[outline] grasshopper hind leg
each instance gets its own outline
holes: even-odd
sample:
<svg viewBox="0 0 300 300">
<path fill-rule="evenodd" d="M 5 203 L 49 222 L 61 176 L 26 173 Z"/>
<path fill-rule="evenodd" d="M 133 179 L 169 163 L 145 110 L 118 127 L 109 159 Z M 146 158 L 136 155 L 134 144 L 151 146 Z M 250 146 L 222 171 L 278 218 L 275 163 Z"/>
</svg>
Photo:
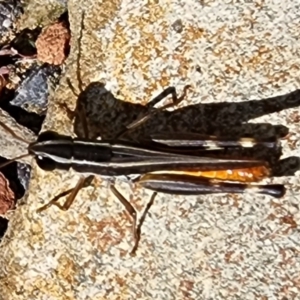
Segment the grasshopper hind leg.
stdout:
<svg viewBox="0 0 300 300">
<path fill-rule="evenodd" d="M 147 105 L 148 111 L 145 115 L 140 117 L 136 120 L 126 126 L 126 128 L 117 135 L 116 138 L 117 139 L 121 137 L 130 131 L 140 126 L 146 122 L 146 121 L 154 116 L 159 112 L 164 110 L 168 108 L 174 107 L 181 103 L 185 98 L 187 93 L 187 90 L 192 87 L 190 85 L 186 85 L 183 90 L 183 91 L 182 95 L 178 96 L 175 87 L 171 86 L 162 91 L 162 92 L 150 101 Z M 164 99 L 169 96 L 170 94 L 172 97 L 172 102 L 166 104 L 159 108 L 154 108 L 155 105 Z"/>
</svg>

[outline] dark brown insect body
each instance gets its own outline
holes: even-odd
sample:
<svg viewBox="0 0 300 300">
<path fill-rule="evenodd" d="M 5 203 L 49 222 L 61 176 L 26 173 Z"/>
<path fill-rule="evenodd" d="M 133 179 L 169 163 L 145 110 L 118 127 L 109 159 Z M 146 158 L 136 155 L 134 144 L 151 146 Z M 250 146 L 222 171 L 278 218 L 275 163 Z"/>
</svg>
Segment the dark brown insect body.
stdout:
<svg viewBox="0 0 300 300">
<path fill-rule="evenodd" d="M 271 172 L 267 162 L 253 159 L 241 159 L 225 158 L 212 154 L 212 150 L 234 147 L 252 147 L 258 143 L 270 148 L 278 147 L 279 141 L 257 141 L 247 138 L 236 140 L 219 139 L 215 137 L 196 134 L 158 134 L 151 137 L 150 141 L 144 144 L 127 142 L 120 139 L 121 134 L 114 140 L 105 140 L 75 139 L 52 132 L 43 132 L 36 141 L 28 145 L 28 155 L 32 155 L 40 167 L 47 171 L 58 169 L 67 170 L 71 168 L 80 173 L 106 176 L 131 175 L 140 175 L 135 181 L 143 187 L 155 191 L 141 219 L 143 220 L 152 203 L 157 192 L 187 195 L 197 195 L 217 193 L 252 193 L 265 194 L 278 198 L 284 195 L 285 189 L 283 185 L 275 184 L 264 185 L 250 184 L 269 176 Z M 77 193 L 85 184 L 86 178 L 82 177 L 74 188 L 64 192 L 39 209 L 40 212 L 53 205 L 57 205 L 60 209 L 67 210 L 75 199 Z M 113 192 L 122 203 L 133 219 L 133 229 L 135 244 L 132 253 L 137 249 L 137 245 L 140 238 L 140 230 L 142 222 L 137 226 L 136 210 L 112 185 L 111 188 Z M 154 104 L 169 94 L 172 94 L 174 104 L 184 97 L 177 98 L 175 88 L 171 87 L 150 102 Z M 130 130 L 138 126 L 157 112 L 150 106 L 149 114 L 127 126 L 126 130 Z M 16 138 L 19 138 L 4 124 L 0 123 L 2 127 Z M 58 200 L 69 193 L 66 201 L 63 205 L 59 204 Z M 162 108 L 170 107 L 166 105 Z"/>
</svg>

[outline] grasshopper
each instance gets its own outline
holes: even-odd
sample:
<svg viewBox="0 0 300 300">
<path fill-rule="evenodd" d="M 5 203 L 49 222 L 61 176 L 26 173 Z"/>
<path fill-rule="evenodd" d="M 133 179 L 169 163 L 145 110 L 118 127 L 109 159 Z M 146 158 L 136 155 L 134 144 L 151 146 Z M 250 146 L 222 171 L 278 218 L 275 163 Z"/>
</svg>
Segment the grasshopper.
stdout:
<svg viewBox="0 0 300 300">
<path fill-rule="evenodd" d="M 84 113 L 84 107 L 78 107 L 78 115 L 85 135 L 83 139 L 66 136 L 50 131 L 41 133 L 34 143 L 28 142 L 28 153 L 9 161 L 1 166 L 0 168 L 15 160 L 28 156 L 33 156 L 39 167 L 46 171 L 57 169 L 67 170 L 71 168 L 78 173 L 111 177 L 123 175 L 139 175 L 134 181 L 142 187 L 154 191 L 152 196 L 138 224 L 136 210 L 131 204 L 112 184 L 111 189 L 114 195 L 118 198 L 132 218 L 132 228 L 134 240 L 134 245 L 131 254 L 136 252 L 140 238 L 142 224 L 158 192 L 181 195 L 198 195 L 218 193 L 243 193 L 248 192 L 268 195 L 279 198 L 285 194 L 285 186 L 278 184 L 272 184 L 266 185 L 252 184 L 272 175 L 268 162 L 254 159 L 237 159 L 219 156 L 215 152 L 221 149 L 235 147 L 252 147 L 259 143 L 270 148 L 277 148 L 280 142 L 276 139 L 272 141 L 259 141 L 249 138 L 242 138 L 238 140 L 231 140 L 191 133 L 187 134 L 160 134 L 152 135 L 149 140 L 142 143 L 124 141 L 122 138 L 125 133 L 136 128 L 155 115 L 159 111 L 177 105 L 185 98 L 189 86 L 185 86 L 182 96 L 178 97 L 175 87 L 168 87 L 161 93 L 147 104 L 148 112 L 131 123 L 112 140 L 100 140 L 89 139 L 87 125 Z M 56 196 L 48 203 L 37 210 L 41 212 L 53 205 L 63 210 L 68 210 L 80 189 L 88 184 L 90 177 L 82 176 L 76 186 Z M 78 42 L 79 53 L 77 63 L 77 76 L 80 91 L 82 92 L 82 82 L 79 74 L 80 42 L 84 25 L 84 11 L 82 15 L 80 36 Z M 153 107 L 169 95 L 172 95 L 172 102 L 157 109 Z M 4 124 L 0 123 L 3 129 L 7 131 L 15 138 L 25 141 Z M 65 203 L 61 205 L 58 201 L 62 196 L 67 196 Z M 76 94 L 75 90 L 68 80 L 69 88 Z M 71 117 L 75 115 L 64 105 Z"/>
<path fill-rule="evenodd" d="M 111 177 L 123 175 L 138 175 L 134 182 L 142 187 L 154 191 L 153 195 L 142 216 L 139 224 L 137 226 L 137 215 L 135 209 L 112 184 L 111 189 L 114 194 L 120 201 L 132 218 L 132 228 L 134 239 L 134 246 L 130 254 L 135 254 L 140 239 L 141 227 L 146 215 L 152 204 L 157 193 L 166 193 L 180 195 L 198 195 L 218 193 L 255 193 L 268 195 L 279 198 L 285 194 L 285 186 L 278 184 L 270 184 L 266 185 L 252 184 L 272 175 L 268 162 L 254 159 L 239 159 L 219 156 L 214 152 L 224 148 L 239 147 L 252 147 L 258 143 L 270 148 L 278 147 L 280 143 L 277 139 L 265 141 L 260 141 L 250 138 L 242 138 L 238 140 L 231 140 L 191 133 L 187 134 L 169 134 L 163 133 L 152 135 L 149 140 L 142 143 L 125 141 L 121 138 L 126 130 L 130 130 L 142 124 L 156 113 L 151 106 L 147 115 L 140 118 L 128 125 L 125 131 L 121 132 L 115 140 L 96 140 L 85 138 L 74 138 L 62 135 L 52 131 L 47 131 L 40 134 L 36 141 L 28 144 L 28 153 L 5 163 L 7 164 L 22 157 L 30 155 L 34 157 L 39 167 L 46 171 L 57 169 L 67 170 L 71 168 L 75 171 L 83 174 L 104 176 Z M 63 210 L 68 210 L 80 189 L 87 184 L 87 178 L 82 176 L 75 187 L 57 196 L 38 210 L 40 212 L 54 205 Z M 182 96 L 178 97 L 174 87 L 169 87 L 151 101 L 152 106 L 171 93 L 173 100 L 172 105 L 176 105 L 185 97 L 187 86 Z M 2 127 L 16 138 L 24 141 L 4 124 L 0 123 Z M 68 195 L 64 205 L 57 202 L 61 197 Z M 160 109 L 172 106 L 168 104 Z"/>
</svg>

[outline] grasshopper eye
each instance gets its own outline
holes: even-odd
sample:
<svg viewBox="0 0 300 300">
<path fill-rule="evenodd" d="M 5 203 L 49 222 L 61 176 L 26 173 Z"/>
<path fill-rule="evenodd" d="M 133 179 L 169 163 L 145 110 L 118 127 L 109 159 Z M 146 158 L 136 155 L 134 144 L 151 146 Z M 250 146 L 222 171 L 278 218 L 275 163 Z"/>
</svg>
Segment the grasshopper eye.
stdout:
<svg viewBox="0 0 300 300">
<path fill-rule="evenodd" d="M 36 161 L 39 167 L 45 171 L 52 171 L 56 168 L 56 164 L 55 161 L 52 160 L 48 158 L 45 158 L 41 156 L 37 156 L 36 159 Z"/>
</svg>

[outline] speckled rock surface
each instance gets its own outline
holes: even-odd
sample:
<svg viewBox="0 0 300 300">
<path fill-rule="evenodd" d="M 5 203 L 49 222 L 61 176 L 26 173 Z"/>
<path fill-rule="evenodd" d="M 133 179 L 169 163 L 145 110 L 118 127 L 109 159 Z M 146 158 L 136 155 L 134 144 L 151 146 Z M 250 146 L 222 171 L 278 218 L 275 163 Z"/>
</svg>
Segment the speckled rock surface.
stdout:
<svg viewBox="0 0 300 300">
<path fill-rule="evenodd" d="M 66 25 L 62 22 L 57 22 L 43 29 L 36 42 L 37 52 L 37 59 L 42 62 L 55 65 L 61 65 L 66 58 L 66 54 L 69 47 L 70 34 L 68 29 Z"/>
<path fill-rule="evenodd" d="M 64 13 L 67 9 L 65 0 L 29 0 L 24 3 L 24 13 L 20 21 L 19 28 L 28 28 L 32 29 L 39 26 L 46 26 L 50 24 L 55 20 L 60 17 L 60 15 Z"/>
<path fill-rule="evenodd" d="M 187 83 L 193 86 L 187 98 L 176 111 L 159 113 L 139 131 L 140 135 L 166 130 L 196 131 L 201 133 L 265 136 L 279 134 L 283 127 L 290 132 L 283 142 L 282 175 L 265 181 L 287 184 L 287 194 L 281 199 L 275 200 L 267 196 L 235 195 L 216 195 L 193 197 L 184 197 L 159 194 L 142 228 L 142 237 L 136 257 L 128 256 L 132 246 L 131 222 L 121 205 L 108 189 L 109 181 L 102 177 L 97 177 L 91 186 L 83 189 L 69 211 L 63 212 L 53 206 L 39 215 L 35 211 L 55 195 L 75 185 L 79 177 L 73 172 L 44 172 L 32 161 L 33 171 L 28 194 L 11 219 L 8 231 L 1 245 L 0 268 L 0 290 L 2 299 L 239 299 L 297 299 L 299 294 L 299 222 L 300 176 L 299 167 L 300 145 L 299 108 L 300 104 L 299 81 L 300 70 L 299 55 L 299 1 L 289 1 L 280 5 L 274 2 L 255 1 L 250 4 L 219 1 L 87 1 L 68 1 L 72 37 L 71 52 L 61 84 L 51 98 L 44 128 L 68 134 L 81 131 L 70 120 L 60 104 L 65 102 L 71 110 L 77 106 L 77 97 L 67 83 L 68 77 L 87 111 L 91 136 L 112 136 L 145 110 L 142 106 L 167 86 L 174 85 L 180 93 Z M 120 178 L 116 186 L 141 213 L 152 194 L 129 183 L 126 179 Z M 82 8 L 85 12 L 82 22 Z"/>
<path fill-rule="evenodd" d="M 41 115 L 45 113 L 47 109 L 49 93 L 49 90 L 54 89 L 59 80 L 59 76 L 60 70 L 58 67 L 45 64 L 43 65 L 35 65 L 29 70 L 26 78 L 22 81 L 18 87 L 15 92 L 15 97 L 9 102 L 13 105 L 21 107 L 29 112 L 34 112 Z"/>
<path fill-rule="evenodd" d="M 1 137 L 0 141 L 1 151 L 1 156 L 6 158 L 11 159 L 26 153 L 26 149 L 27 145 L 25 142 L 15 139 L 7 132 L 1 127 Z M 8 113 L 0 109 L 0 122 L 6 124 L 9 128 L 13 128 L 15 134 L 29 142 L 33 142 L 36 138 L 35 134 L 31 131 L 27 129 L 16 123 L 14 119 L 8 115 Z M 32 160 L 28 157 L 21 160 L 23 162 L 28 163 Z"/>
<path fill-rule="evenodd" d="M 8 31 L 12 29 L 15 21 L 19 16 L 21 13 L 21 5 L 19 1 L 15 0 L 9 0 L 7 1 L 0 1 L 0 42 L 4 44 L 5 36 Z"/>
</svg>

